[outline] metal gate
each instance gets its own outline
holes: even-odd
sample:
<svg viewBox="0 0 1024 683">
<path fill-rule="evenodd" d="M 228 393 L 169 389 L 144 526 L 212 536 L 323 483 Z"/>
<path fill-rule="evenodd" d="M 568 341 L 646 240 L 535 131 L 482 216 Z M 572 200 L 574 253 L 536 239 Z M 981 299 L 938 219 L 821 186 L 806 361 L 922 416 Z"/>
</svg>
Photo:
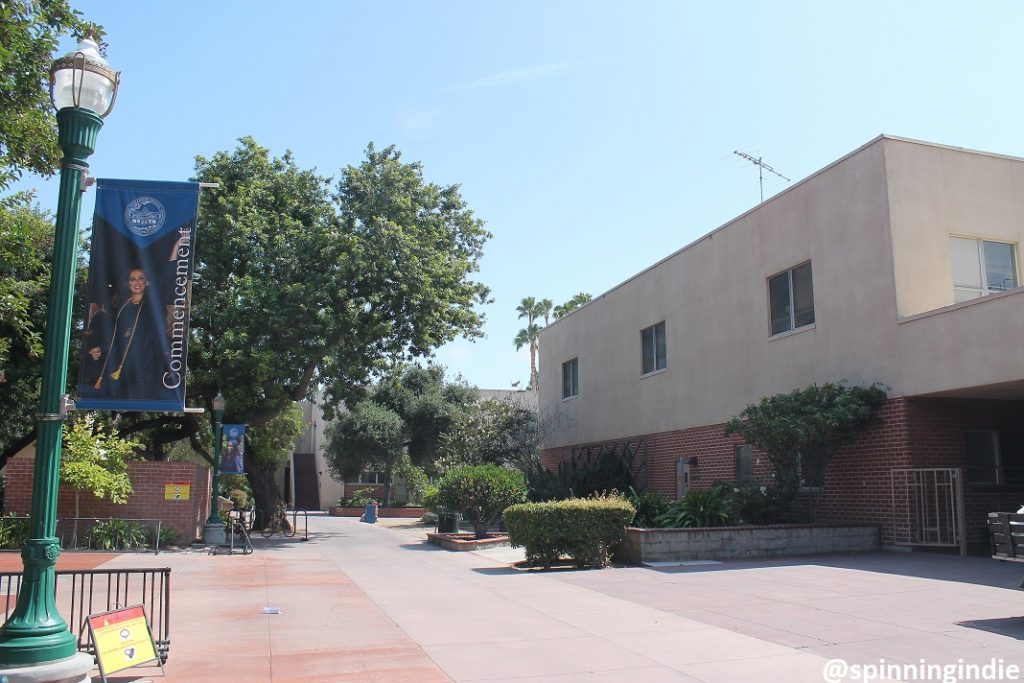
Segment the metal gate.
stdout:
<svg viewBox="0 0 1024 683">
<path fill-rule="evenodd" d="M 892 492 L 892 525 L 895 545 L 920 546 L 959 547 L 961 555 L 966 555 L 966 538 L 963 527 L 964 513 L 963 483 L 961 468 L 907 468 L 891 470 Z"/>
</svg>

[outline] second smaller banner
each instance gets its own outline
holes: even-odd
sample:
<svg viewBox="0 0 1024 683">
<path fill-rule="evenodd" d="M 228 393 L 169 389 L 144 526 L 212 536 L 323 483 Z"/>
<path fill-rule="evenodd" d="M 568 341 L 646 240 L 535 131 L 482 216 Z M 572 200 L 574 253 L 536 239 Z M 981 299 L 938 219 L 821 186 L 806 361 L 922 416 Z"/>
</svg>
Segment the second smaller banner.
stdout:
<svg viewBox="0 0 1024 683">
<path fill-rule="evenodd" d="M 225 442 L 223 452 L 221 474 L 244 474 L 244 440 L 246 425 L 236 424 L 224 424 L 223 429 Z"/>
</svg>

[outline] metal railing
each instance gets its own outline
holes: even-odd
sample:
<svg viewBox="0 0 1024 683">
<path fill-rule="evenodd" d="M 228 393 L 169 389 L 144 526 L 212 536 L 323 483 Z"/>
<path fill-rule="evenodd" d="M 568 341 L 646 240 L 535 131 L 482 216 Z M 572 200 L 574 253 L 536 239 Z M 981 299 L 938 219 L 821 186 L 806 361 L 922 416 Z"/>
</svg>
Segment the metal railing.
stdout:
<svg viewBox="0 0 1024 683">
<path fill-rule="evenodd" d="M 90 642 L 87 616 L 139 604 L 144 606 L 148 622 L 161 660 L 165 663 L 169 654 L 170 596 L 170 568 L 129 569 L 55 570 L 55 597 L 58 610 L 68 623 L 70 631 L 77 636 L 79 650 L 95 655 L 95 649 Z M 15 607 L 22 580 L 22 572 L 0 572 L 0 599 L 4 600 L 3 619 L 5 624 Z"/>
</svg>

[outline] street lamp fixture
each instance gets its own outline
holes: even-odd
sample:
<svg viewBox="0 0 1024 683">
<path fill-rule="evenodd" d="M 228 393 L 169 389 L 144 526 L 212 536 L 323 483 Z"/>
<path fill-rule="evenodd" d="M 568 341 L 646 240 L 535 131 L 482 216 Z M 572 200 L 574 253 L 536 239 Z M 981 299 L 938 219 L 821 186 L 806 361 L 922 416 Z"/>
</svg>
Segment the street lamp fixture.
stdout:
<svg viewBox="0 0 1024 683">
<path fill-rule="evenodd" d="M 225 542 L 226 536 L 223 521 L 220 516 L 218 508 L 218 502 L 220 491 L 219 482 L 221 458 L 222 422 L 226 401 L 222 394 L 219 392 L 212 401 L 212 410 L 215 423 L 213 467 L 210 498 L 210 512 L 204 528 L 203 537 L 204 543 L 218 545 Z"/>
<path fill-rule="evenodd" d="M 44 340 L 43 372 L 39 412 L 36 417 L 36 451 L 30 519 L 30 535 L 22 552 L 24 574 L 15 609 L 0 631 L 0 669 L 45 665 L 77 656 L 77 639 L 55 607 L 55 566 L 61 548 L 55 535 L 63 425 L 67 415 L 66 380 L 82 194 L 88 170 L 87 159 L 92 153 L 105 116 L 111 112 L 120 81 L 120 73 L 113 71 L 101 55 L 96 40 L 83 38 L 76 49 L 55 61 L 50 73 L 51 98 L 57 111 L 58 141 L 64 156 L 61 164 L 59 196 L 55 220 L 54 252 Z"/>
</svg>

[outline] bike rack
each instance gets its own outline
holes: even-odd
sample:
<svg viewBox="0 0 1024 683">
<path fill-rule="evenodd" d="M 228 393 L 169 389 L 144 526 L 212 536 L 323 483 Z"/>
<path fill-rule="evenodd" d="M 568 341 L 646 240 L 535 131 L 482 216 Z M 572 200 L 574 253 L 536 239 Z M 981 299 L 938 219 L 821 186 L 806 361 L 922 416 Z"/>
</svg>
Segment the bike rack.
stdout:
<svg viewBox="0 0 1024 683">
<path fill-rule="evenodd" d="M 299 540 L 304 542 L 309 540 L 308 533 L 308 510 L 298 510 L 292 509 L 292 526 L 297 530 L 297 517 L 300 512 L 304 515 L 304 536 Z"/>
</svg>

